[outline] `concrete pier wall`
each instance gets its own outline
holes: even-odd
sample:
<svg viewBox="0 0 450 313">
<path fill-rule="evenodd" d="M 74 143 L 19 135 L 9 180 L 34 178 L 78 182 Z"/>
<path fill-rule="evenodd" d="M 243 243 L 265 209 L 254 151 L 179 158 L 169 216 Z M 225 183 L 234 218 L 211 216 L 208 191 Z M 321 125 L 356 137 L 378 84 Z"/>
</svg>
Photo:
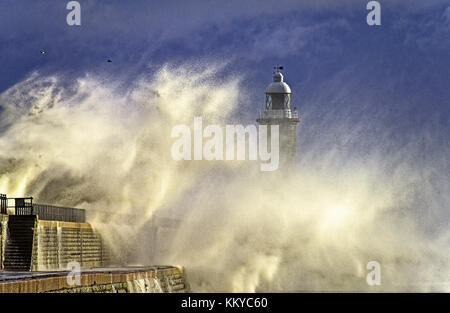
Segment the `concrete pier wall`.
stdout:
<svg viewBox="0 0 450 313">
<path fill-rule="evenodd" d="M 28 270 L 36 271 L 57 270 L 66 270 L 69 263 L 75 261 L 83 268 L 107 267 L 110 263 L 110 256 L 107 248 L 99 233 L 93 229 L 89 223 L 80 223 L 40 220 L 36 217 L 31 216 L 28 218 L 34 220 L 31 227 L 32 235 L 29 245 L 32 250 L 31 255 L 31 259 L 27 265 Z M 13 245 L 16 239 L 7 237 L 14 237 L 14 233 L 9 234 L 8 228 L 10 220 L 8 215 L 0 215 L 0 270 L 12 269 L 7 268 L 5 260 L 7 256 L 8 245 Z M 19 249 L 26 249 L 24 245 Z"/>
<path fill-rule="evenodd" d="M 75 261 L 79 263 L 82 268 L 104 267 L 109 265 L 109 253 L 99 233 L 94 230 L 89 223 L 80 223 L 53 221 L 46 221 L 38 219 L 34 230 L 33 251 L 31 265 L 31 270 L 36 271 L 48 270 L 67 269 L 68 263 Z"/>
<path fill-rule="evenodd" d="M 0 215 L 0 262 L 1 266 L 0 277 L 0 293 L 44 293 L 48 292 L 63 293 L 129 293 L 190 292 L 183 269 L 171 266 L 131 267 L 121 268 L 110 267 L 110 255 L 99 233 L 95 231 L 89 223 L 81 223 L 39 220 L 36 216 L 19 217 Z M 18 270 L 13 267 L 17 262 L 10 263 L 18 257 L 24 264 L 22 269 Z M 28 258 L 23 257 L 15 251 L 29 250 Z M 77 261 L 80 268 L 68 268 L 68 263 Z M 27 231 L 27 242 L 20 240 L 24 235 Z M 19 240 L 21 245 L 16 245 Z"/>
<path fill-rule="evenodd" d="M 48 292 L 57 293 L 129 293 L 190 292 L 189 287 L 186 281 L 184 270 L 176 267 L 158 267 L 135 269 L 108 269 L 84 272 L 82 271 L 80 275 L 79 284 L 73 285 L 68 277 L 69 272 L 58 272 L 43 274 L 29 273 L 27 277 L 0 277 L 0 293 L 44 293 Z"/>
</svg>

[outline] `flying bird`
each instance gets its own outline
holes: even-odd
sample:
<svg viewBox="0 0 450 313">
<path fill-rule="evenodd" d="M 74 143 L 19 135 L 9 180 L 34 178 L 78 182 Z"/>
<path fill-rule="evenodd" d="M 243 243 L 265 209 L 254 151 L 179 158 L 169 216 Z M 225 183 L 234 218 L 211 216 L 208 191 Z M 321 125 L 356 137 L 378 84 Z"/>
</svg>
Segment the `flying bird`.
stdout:
<svg viewBox="0 0 450 313">
<path fill-rule="evenodd" d="M 44 55 L 45 53 L 46 55 L 46 51 L 42 50 L 41 49 L 40 54 Z"/>
<path fill-rule="evenodd" d="M 108 60 L 107 58 L 107 62 L 110 63 L 113 61 L 109 59 Z"/>
</svg>

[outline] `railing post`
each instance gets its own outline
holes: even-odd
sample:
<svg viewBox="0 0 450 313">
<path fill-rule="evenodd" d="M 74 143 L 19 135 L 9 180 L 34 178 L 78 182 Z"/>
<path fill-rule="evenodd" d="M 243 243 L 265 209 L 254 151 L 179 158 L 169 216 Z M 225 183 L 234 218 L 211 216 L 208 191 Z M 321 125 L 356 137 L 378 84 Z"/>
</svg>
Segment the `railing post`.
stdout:
<svg viewBox="0 0 450 313">
<path fill-rule="evenodd" d="M 0 213 L 3 214 L 7 214 L 7 195 L 5 194 L 0 194 Z"/>
</svg>

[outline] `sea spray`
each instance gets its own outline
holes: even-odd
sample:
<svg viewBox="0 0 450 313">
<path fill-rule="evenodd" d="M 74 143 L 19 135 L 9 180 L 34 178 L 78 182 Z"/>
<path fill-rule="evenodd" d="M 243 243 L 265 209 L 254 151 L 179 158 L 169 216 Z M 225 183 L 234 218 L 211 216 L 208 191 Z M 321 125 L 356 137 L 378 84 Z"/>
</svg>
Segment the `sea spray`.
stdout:
<svg viewBox="0 0 450 313">
<path fill-rule="evenodd" d="M 290 291 L 313 290 L 354 291 L 429 290 L 448 291 L 449 286 L 441 283 L 449 276 L 448 229 L 442 227 L 430 237 L 417 213 L 426 209 L 440 212 L 448 209 L 445 197 L 423 179 L 425 173 L 433 173 L 433 183 L 448 186 L 445 176 L 432 170 L 444 166 L 439 163 L 416 163 L 413 157 L 417 152 L 415 145 L 406 145 L 394 153 L 386 153 L 385 147 L 398 144 L 394 140 L 380 143 L 367 132 L 351 132 L 341 141 L 361 140 L 371 147 L 370 151 L 350 147 L 328 145 L 341 129 L 364 129 L 363 125 L 348 124 L 348 119 L 331 118 L 335 123 L 326 128 L 310 114 L 301 121 L 311 129 L 320 129 L 320 134 L 312 138 L 305 125 L 300 128 L 299 167 L 288 174 L 265 175 L 245 162 L 174 162 L 170 156 L 170 131 L 174 125 L 190 123 L 195 116 L 201 116 L 210 123 L 226 125 L 235 122 L 240 95 L 245 94 L 236 77 L 216 80 L 223 67 L 212 64 L 205 69 L 186 65 L 177 67 L 165 66 L 153 76 L 140 78 L 124 91 L 107 84 L 100 78 L 88 75 L 66 86 L 60 76 L 42 77 L 35 73 L 0 95 L 1 114 L 0 123 L 0 191 L 14 196 L 33 195 L 37 201 L 87 208 L 90 220 L 110 244 L 115 260 L 120 264 L 180 264 L 186 267 L 192 291 Z M 178 219 L 182 222 L 175 231 L 165 233 L 159 228 L 158 249 L 154 249 L 152 220 L 157 214 Z M 366 263 L 378 261 L 382 268 L 382 284 L 376 290 L 366 284 Z M 440 222 L 425 214 L 432 226 Z"/>
</svg>

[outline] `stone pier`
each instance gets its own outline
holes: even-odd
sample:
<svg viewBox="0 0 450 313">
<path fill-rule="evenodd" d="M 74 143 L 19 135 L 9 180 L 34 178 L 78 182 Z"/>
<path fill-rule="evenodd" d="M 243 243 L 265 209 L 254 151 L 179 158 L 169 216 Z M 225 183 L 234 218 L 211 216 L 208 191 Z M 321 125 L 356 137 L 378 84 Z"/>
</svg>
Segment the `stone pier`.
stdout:
<svg viewBox="0 0 450 313">
<path fill-rule="evenodd" d="M 186 281 L 184 270 L 180 268 L 168 266 L 154 266 L 150 267 L 135 267 L 98 269 L 82 270 L 79 276 L 79 284 L 74 284 L 73 273 L 68 271 L 26 272 L 0 272 L 0 293 L 152 293 L 171 292 L 176 293 L 183 292 L 189 292 L 189 288 Z"/>
</svg>

